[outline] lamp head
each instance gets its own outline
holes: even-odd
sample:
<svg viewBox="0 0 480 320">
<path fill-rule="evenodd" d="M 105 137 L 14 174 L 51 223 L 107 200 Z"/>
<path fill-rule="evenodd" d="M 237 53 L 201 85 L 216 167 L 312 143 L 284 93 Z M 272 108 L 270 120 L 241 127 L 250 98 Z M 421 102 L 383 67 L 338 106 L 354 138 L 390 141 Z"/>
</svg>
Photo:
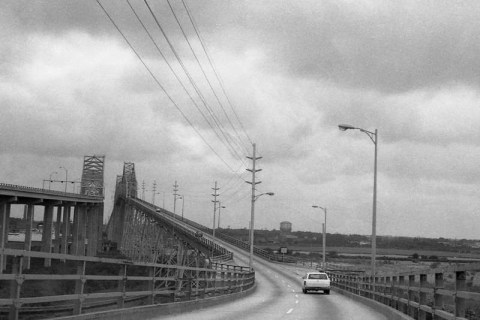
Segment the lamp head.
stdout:
<svg viewBox="0 0 480 320">
<path fill-rule="evenodd" d="M 340 124 L 339 126 L 338 124 L 339 130 L 344 131 L 351 129 L 355 129 L 357 128 L 347 124 Z"/>
<path fill-rule="evenodd" d="M 274 193 L 272 192 L 267 192 L 266 194 L 270 196 L 274 196 Z"/>
</svg>

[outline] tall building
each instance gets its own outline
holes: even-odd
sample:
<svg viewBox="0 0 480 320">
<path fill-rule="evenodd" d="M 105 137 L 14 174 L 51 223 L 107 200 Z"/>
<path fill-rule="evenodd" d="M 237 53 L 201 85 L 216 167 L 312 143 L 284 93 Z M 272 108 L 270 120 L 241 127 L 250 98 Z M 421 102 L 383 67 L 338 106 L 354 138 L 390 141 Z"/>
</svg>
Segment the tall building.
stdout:
<svg viewBox="0 0 480 320">
<path fill-rule="evenodd" d="M 292 223 L 287 221 L 284 221 L 280 223 L 280 230 L 281 232 L 290 233 L 292 230 Z"/>
</svg>

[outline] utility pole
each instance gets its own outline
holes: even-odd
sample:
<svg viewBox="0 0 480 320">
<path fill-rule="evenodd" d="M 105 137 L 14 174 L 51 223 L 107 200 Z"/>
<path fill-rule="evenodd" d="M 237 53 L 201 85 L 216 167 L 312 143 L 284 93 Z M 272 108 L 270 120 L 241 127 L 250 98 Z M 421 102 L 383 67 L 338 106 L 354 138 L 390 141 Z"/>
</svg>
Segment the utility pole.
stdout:
<svg viewBox="0 0 480 320">
<path fill-rule="evenodd" d="M 252 188 L 251 205 L 251 209 L 250 232 L 250 249 L 249 262 L 249 266 L 251 270 L 253 269 L 252 264 L 253 266 L 253 258 L 254 236 L 254 223 L 255 203 L 256 199 L 255 190 L 255 185 L 261 183 L 261 181 L 256 182 L 255 177 L 256 172 L 262 171 L 260 169 L 256 169 L 256 161 L 263 157 L 256 157 L 256 143 L 252 143 L 253 151 L 252 157 L 246 157 L 252 160 L 252 169 L 245 169 L 252 173 L 252 182 L 246 181 L 247 183 L 251 184 Z"/>
<path fill-rule="evenodd" d="M 211 201 L 214 203 L 213 220 L 213 238 L 215 238 L 215 230 L 216 206 L 219 201 L 217 200 L 217 196 L 219 196 L 220 195 L 216 192 L 220 189 L 217 186 L 217 181 L 215 181 L 215 187 L 213 188 L 212 189 L 214 193 L 212 195 L 214 198 L 215 199 Z"/>
<path fill-rule="evenodd" d="M 145 182 L 143 179 L 142 184 L 142 200 L 145 200 Z"/>
<path fill-rule="evenodd" d="M 178 193 L 178 185 L 176 179 L 175 181 L 175 185 L 174 183 L 173 188 L 174 194 L 173 192 L 174 200 L 174 207 L 173 214 L 174 212 L 174 217 L 175 219 L 176 209 L 176 202 L 178 194 L 177 191 Z"/>
</svg>

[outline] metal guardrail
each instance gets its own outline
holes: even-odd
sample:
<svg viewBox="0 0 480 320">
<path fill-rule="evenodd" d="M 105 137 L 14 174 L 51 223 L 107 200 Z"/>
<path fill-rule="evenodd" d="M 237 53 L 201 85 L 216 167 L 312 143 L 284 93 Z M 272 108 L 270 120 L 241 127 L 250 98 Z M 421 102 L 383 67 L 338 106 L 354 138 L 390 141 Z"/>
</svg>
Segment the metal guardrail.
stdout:
<svg viewBox="0 0 480 320">
<path fill-rule="evenodd" d="M 94 199 L 96 200 L 103 201 L 103 197 L 85 195 L 77 193 L 75 193 L 63 192 L 54 190 L 50 190 L 39 188 L 24 186 L 9 184 L 4 183 L 0 183 L 0 190 L 19 191 L 30 192 L 60 196 L 66 196 L 78 198 L 82 199 L 86 199 L 90 200 Z"/>
<path fill-rule="evenodd" d="M 211 268 L 200 268 L 181 266 L 150 263 L 137 263 L 126 260 L 37 252 L 9 249 L 0 249 L 0 254 L 7 256 L 10 262 L 9 267 L 9 272 L 0 274 L 0 281 L 1 285 L 8 284 L 8 297 L 0 296 L 0 319 L 8 315 L 8 319 L 13 320 L 21 319 L 23 314 L 27 314 L 38 311 L 38 307 L 42 307 L 42 314 L 46 314 L 51 317 L 92 312 L 106 306 L 113 308 L 121 308 L 135 301 L 144 305 L 191 300 L 249 290 L 254 284 L 255 274 L 246 267 L 236 266 L 217 263 L 212 263 Z M 40 273 L 23 273 L 22 262 L 24 257 L 56 260 L 60 264 L 75 266 L 72 273 L 72 268 L 59 268 L 65 272 L 52 274 L 47 271 Z M 66 291 L 61 295 L 49 295 L 37 294 L 30 292 L 26 296 L 26 284 L 32 285 L 62 283 Z M 96 263 L 102 263 L 102 267 L 110 265 L 112 269 L 116 270 L 118 274 L 107 274 L 89 273 L 88 270 L 96 270 L 88 267 Z"/>
<path fill-rule="evenodd" d="M 476 272 L 480 272 L 480 264 L 473 264 L 457 265 L 444 268 L 432 269 L 425 271 L 414 271 L 381 275 L 374 278 L 370 276 L 358 275 L 351 272 L 328 271 L 331 278 L 332 285 L 357 295 L 371 299 L 396 309 L 413 318 L 421 320 L 430 319 L 455 319 L 459 320 L 478 319 L 480 315 L 474 315 L 473 307 L 480 305 L 480 288 L 473 285 L 473 279 Z"/>
</svg>

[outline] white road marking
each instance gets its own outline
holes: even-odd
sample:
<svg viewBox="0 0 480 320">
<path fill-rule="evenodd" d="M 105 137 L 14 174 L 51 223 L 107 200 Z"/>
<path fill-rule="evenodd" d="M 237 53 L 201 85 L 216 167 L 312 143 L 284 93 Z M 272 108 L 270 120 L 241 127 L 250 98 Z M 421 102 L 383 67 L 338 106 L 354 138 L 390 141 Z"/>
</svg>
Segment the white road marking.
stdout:
<svg viewBox="0 0 480 320">
<path fill-rule="evenodd" d="M 293 310 L 293 308 L 292 308 L 288 310 L 287 313 L 288 314 L 290 314 Z"/>
</svg>

